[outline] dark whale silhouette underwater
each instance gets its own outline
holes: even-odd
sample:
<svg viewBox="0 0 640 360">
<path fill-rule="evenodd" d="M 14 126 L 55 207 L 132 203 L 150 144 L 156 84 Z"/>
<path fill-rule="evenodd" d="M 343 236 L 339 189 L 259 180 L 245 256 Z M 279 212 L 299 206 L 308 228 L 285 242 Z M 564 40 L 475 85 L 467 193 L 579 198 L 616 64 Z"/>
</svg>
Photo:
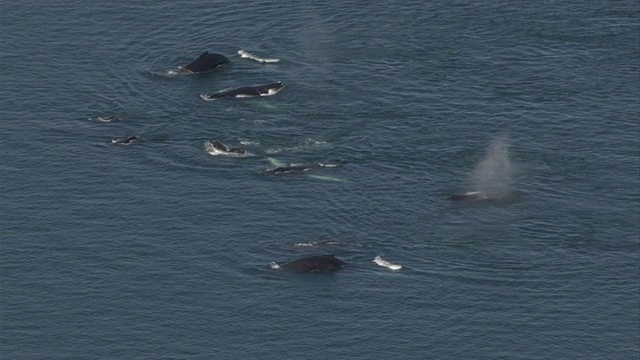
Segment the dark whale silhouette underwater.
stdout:
<svg viewBox="0 0 640 360">
<path fill-rule="evenodd" d="M 449 196 L 449 199 L 454 201 L 473 202 L 483 202 L 506 203 L 523 201 L 526 197 L 526 193 L 522 191 L 516 190 L 511 190 L 509 191 L 500 192 L 494 193 L 486 193 L 479 191 L 469 192 L 462 194 L 456 194 Z"/>
<path fill-rule="evenodd" d="M 284 165 L 271 168 L 265 170 L 266 173 L 276 175 L 280 174 L 295 173 L 300 173 L 316 169 L 328 168 L 332 168 L 340 166 L 346 161 L 339 159 L 328 162 L 318 163 L 310 163 L 296 164 Z"/>
</svg>

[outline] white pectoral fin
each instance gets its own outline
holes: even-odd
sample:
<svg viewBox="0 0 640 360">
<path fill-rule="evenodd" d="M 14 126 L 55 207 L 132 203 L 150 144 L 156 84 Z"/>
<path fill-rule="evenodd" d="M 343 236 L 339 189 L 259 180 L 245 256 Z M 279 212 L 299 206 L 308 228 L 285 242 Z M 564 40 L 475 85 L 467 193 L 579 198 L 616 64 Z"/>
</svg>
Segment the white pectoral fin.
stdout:
<svg viewBox="0 0 640 360">
<path fill-rule="evenodd" d="M 279 167 L 284 166 L 286 165 L 282 162 L 274 158 L 269 157 L 268 160 L 272 166 Z"/>
<path fill-rule="evenodd" d="M 380 256 L 376 256 L 373 260 L 373 262 L 379 265 L 390 269 L 396 271 L 402 269 L 402 265 L 392 264 L 387 261 L 382 259 Z"/>
</svg>

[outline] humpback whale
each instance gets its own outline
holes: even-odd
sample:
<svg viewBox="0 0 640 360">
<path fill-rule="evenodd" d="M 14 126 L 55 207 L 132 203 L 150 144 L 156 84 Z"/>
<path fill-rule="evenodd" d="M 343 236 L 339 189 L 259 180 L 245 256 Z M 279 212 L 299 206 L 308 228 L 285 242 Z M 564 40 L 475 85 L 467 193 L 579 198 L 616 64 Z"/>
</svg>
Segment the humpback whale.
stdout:
<svg viewBox="0 0 640 360">
<path fill-rule="evenodd" d="M 124 118 L 117 115 L 100 115 L 96 117 L 95 120 L 106 123 L 120 121 Z"/>
<path fill-rule="evenodd" d="M 297 272 L 308 272 L 331 271 L 339 270 L 341 268 L 346 264 L 343 261 L 335 257 L 335 255 L 318 255 L 294 260 L 283 265 L 279 265 L 274 262 L 270 264 L 273 269 L 280 269 Z"/>
<path fill-rule="evenodd" d="M 111 141 L 112 144 L 123 145 L 131 145 L 139 141 L 141 137 L 137 136 L 127 136 L 125 137 L 113 139 Z"/>
<path fill-rule="evenodd" d="M 298 164 L 294 164 L 279 166 L 272 168 L 266 169 L 265 172 L 276 175 L 281 174 L 296 172 L 303 172 L 315 169 L 326 168 L 330 168 L 337 167 L 343 164 L 344 160 L 337 159 L 331 162 L 325 163 L 312 163 Z"/>
<path fill-rule="evenodd" d="M 219 54 L 205 52 L 189 63 L 181 67 L 182 69 L 186 70 L 191 73 L 200 73 L 210 71 L 222 65 L 231 62 L 228 58 L 223 55 Z"/>
<path fill-rule="evenodd" d="M 526 193 L 518 190 L 512 190 L 508 191 L 495 193 L 486 193 L 479 191 L 469 192 L 462 194 L 456 194 L 449 196 L 450 200 L 458 201 L 473 202 L 496 202 L 500 203 L 515 202 L 522 201 L 526 197 Z"/>
<path fill-rule="evenodd" d="M 264 85 L 248 86 L 236 88 L 222 90 L 216 93 L 210 94 L 201 94 L 200 97 L 206 101 L 210 101 L 225 98 L 231 99 L 234 98 L 239 98 L 259 96 L 269 96 L 278 93 L 284 86 L 281 80 L 277 82 Z"/>
<path fill-rule="evenodd" d="M 209 154 L 214 155 L 221 155 L 241 157 L 244 156 L 250 156 L 253 155 L 245 149 L 232 147 L 232 148 L 227 147 L 226 145 L 221 142 L 216 140 L 213 141 L 209 140 L 205 140 L 205 149 Z"/>
</svg>

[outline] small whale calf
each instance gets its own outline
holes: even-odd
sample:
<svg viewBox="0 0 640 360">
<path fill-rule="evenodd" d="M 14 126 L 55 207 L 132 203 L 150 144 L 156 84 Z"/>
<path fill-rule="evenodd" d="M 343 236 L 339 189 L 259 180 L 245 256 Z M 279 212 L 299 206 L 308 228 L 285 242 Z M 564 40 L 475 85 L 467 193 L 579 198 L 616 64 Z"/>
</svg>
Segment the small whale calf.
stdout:
<svg viewBox="0 0 640 360">
<path fill-rule="evenodd" d="M 125 137 L 113 139 L 111 141 L 112 144 L 122 145 L 126 146 L 131 145 L 141 140 L 142 139 L 138 136 L 127 136 Z"/>
<path fill-rule="evenodd" d="M 527 194 L 518 190 L 512 190 L 508 191 L 495 193 L 486 193 L 479 191 L 469 192 L 462 194 L 456 194 L 449 196 L 450 200 L 458 201 L 471 202 L 496 202 L 501 203 L 512 202 L 516 202 L 524 200 Z"/>
<path fill-rule="evenodd" d="M 277 94 L 284 86 L 281 80 L 277 82 L 263 85 L 248 86 L 222 90 L 212 94 L 201 94 L 200 97 L 206 101 L 211 101 L 221 99 L 229 99 L 262 96 L 269 96 Z"/>
<path fill-rule="evenodd" d="M 316 169 L 327 168 L 333 168 L 341 165 L 346 161 L 338 159 L 330 162 L 322 163 L 315 163 L 295 164 L 285 165 L 267 169 L 265 171 L 266 173 L 276 175 L 280 174 L 304 172 Z"/>
<path fill-rule="evenodd" d="M 180 68 L 190 73 L 201 73 L 210 71 L 220 66 L 231 62 L 229 59 L 223 55 L 213 53 L 205 52 L 197 58 L 193 60 Z"/>
<path fill-rule="evenodd" d="M 317 255 L 319 256 L 314 256 L 298 259 L 282 265 L 278 265 L 273 261 L 270 265 L 272 269 L 279 269 L 297 272 L 312 272 L 335 271 L 341 269 L 345 264 L 343 261 L 335 257 L 335 255 Z"/>
</svg>

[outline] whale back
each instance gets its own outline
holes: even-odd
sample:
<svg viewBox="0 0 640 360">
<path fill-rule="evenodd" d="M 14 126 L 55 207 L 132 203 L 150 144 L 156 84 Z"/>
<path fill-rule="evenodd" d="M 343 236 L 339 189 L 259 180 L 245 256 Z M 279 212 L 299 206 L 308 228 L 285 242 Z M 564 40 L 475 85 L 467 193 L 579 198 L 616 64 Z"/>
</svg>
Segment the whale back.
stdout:
<svg viewBox="0 0 640 360">
<path fill-rule="evenodd" d="M 331 271 L 339 270 L 341 268 L 346 264 L 343 261 L 335 257 L 335 255 L 320 255 L 318 256 L 314 256 L 298 259 L 290 262 L 281 266 L 281 268 L 289 271 L 306 272 Z"/>
<path fill-rule="evenodd" d="M 219 54 L 205 52 L 182 68 L 195 73 L 206 72 L 214 69 L 226 63 L 230 63 L 229 59 L 223 55 Z"/>
</svg>

